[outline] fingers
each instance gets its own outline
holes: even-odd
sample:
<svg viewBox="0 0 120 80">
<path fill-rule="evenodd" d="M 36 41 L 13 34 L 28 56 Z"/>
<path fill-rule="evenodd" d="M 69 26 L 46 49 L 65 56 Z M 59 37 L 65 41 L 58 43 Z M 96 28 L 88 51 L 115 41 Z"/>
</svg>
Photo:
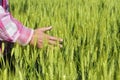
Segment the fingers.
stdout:
<svg viewBox="0 0 120 80">
<path fill-rule="evenodd" d="M 63 43 L 63 39 L 54 37 L 52 36 L 48 36 L 49 40 L 58 41 L 61 43 L 62 41 Z"/>
<path fill-rule="evenodd" d="M 51 45 L 56 46 L 58 45 L 61 49 L 63 47 L 62 44 L 57 44 L 57 42 L 52 40 L 50 40 L 47 42 Z"/>
<path fill-rule="evenodd" d="M 58 46 L 61 48 L 64 46 L 56 41 L 52 40 L 48 40 L 47 42 L 49 45 Z M 37 43 L 38 48 L 43 48 L 44 44 L 45 43 L 41 40 L 39 40 L 38 45 Z"/>
<path fill-rule="evenodd" d="M 54 37 L 52 36 L 47 35 L 48 42 L 50 45 L 54 45 L 55 46 L 59 45 L 60 48 L 62 48 L 62 44 L 61 44 L 63 41 L 63 39 Z"/>
<path fill-rule="evenodd" d="M 51 30 L 52 28 L 52 26 L 48 27 L 46 27 L 39 29 L 44 32 L 47 31 Z"/>
<path fill-rule="evenodd" d="M 41 28 L 35 30 L 36 32 L 35 31 L 37 38 L 37 44 L 38 48 L 42 48 L 44 45 L 44 41 L 47 40 L 47 43 L 50 45 L 57 46 L 58 45 L 61 49 L 62 45 L 61 43 L 63 42 L 63 39 L 54 37 L 44 33 L 44 32 L 52 29 L 52 26 L 49 27 Z"/>
</svg>

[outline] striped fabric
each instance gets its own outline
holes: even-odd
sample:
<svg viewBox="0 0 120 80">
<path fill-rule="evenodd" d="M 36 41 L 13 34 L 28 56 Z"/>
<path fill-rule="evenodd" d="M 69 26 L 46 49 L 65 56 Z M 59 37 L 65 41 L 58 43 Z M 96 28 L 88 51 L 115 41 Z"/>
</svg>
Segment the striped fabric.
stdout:
<svg viewBox="0 0 120 80">
<path fill-rule="evenodd" d="M 22 45 L 24 45 L 28 44 L 31 39 L 31 38 L 33 34 L 33 29 L 28 28 L 24 26 L 17 20 L 8 12 L 8 1 L 6 0 L 0 0 L 0 41 L 16 42 L 17 42 Z"/>
<path fill-rule="evenodd" d="M 0 5 L 2 5 L 2 0 L 0 0 Z"/>
</svg>

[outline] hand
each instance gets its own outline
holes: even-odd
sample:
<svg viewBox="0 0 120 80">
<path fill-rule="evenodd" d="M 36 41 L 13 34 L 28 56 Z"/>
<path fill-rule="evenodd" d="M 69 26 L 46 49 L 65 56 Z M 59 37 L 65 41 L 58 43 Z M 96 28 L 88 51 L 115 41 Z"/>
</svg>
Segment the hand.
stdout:
<svg viewBox="0 0 120 80">
<path fill-rule="evenodd" d="M 45 32 L 50 30 L 53 28 L 51 27 L 44 27 L 46 28 L 41 28 L 35 29 L 34 33 L 33 34 L 32 38 L 30 42 L 30 44 L 34 46 L 36 44 L 38 48 L 42 48 L 44 45 L 44 40 L 47 40 L 48 44 L 53 45 L 57 45 L 57 42 L 59 42 L 59 45 L 61 48 L 62 46 L 60 43 L 63 42 L 63 39 L 54 37 L 49 35 L 45 34 Z"/>
</svg>

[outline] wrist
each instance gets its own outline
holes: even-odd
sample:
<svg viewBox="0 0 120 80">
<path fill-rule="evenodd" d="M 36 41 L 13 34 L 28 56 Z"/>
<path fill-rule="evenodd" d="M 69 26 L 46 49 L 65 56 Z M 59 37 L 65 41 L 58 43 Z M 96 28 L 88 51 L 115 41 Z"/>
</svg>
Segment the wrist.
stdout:
<svg viewBox="0 0 120 80">
<path fill-rule="evenodd" d="M 33 29 L 30 29 L 26 27 L 23 27 L 23 28 L 20 33 L 20 35 L 17 40 L 18 43 L 24 46 L 28 44 L 29 44 L 30 41 L 33 35 L 34 31 Z"/>
</svg>

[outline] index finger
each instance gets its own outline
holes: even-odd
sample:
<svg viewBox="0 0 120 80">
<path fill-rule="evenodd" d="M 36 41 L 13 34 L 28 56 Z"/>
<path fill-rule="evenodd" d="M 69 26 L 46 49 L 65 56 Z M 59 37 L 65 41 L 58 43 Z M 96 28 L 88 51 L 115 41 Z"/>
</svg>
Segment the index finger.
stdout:
<svg viewBox="0 0 120 80">
<path fill-rule="evenodd" d="M 48 27 L 46 27 L 39 29 L 44 32 L 47 31 L 51 30 L 52 28 L 52 26 Z"/>
</svg>

